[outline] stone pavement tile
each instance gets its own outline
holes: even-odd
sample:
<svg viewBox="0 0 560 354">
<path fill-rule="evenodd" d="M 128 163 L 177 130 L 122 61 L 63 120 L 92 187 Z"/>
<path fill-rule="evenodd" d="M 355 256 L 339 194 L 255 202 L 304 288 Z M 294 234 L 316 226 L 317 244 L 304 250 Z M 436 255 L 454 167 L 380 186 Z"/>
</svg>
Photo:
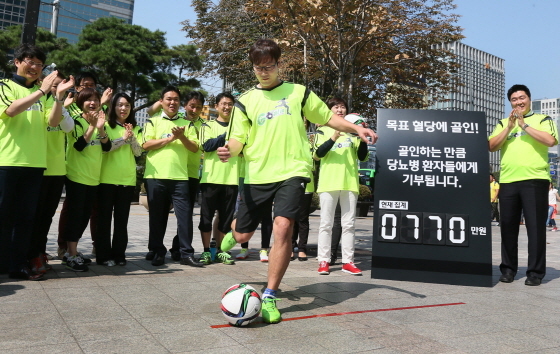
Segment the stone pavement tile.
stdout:
<svg viewBox="0 0 560 354">
<path fill-rule="evenodd" d="M 157 317 L 148 317 L 138 318 L 137 321 L 150 333 L 166 333 L 170 332 L 193 331 L 206 329 L 210 330 L 210 324 L 204 319 L 190 315 L 178 316 L 168 313 L 163 316 Z"/>
<path fill-rule="evenodd" d="M 152 354 L 163 353 L 169 353 L 169 351 L 155 339 L 150 335 L 141 335 L 139 336 L 124 336 L 112 339 L 99 338 L 99 340 L 85 341 L 80 341 L 79 343 L 85 354 L 125 353 L 148 353 Z"/>
<path fill-rule="evenodd" d="M 25 289 L 28 290 L 37 290 L 42 289 L 41 283 L 45 281 L 36 281 L 14 280 L 9 278 L 7 274 L 0 274 L 0 292 L 13 292 Z"/>
<path fill-rule="evenodd" d="M 244 344 L 244 345 L 251 353 L 266 354 L 294 354 L 309 353 L 324 354 L 337 353 L 328 348 L 303 339 L 292 338 L 287 340 L 271 340 L 264 342 Z M 349 351 L 344 353 L 350 353 Z"/>
<path fill-rule="evenodd" d="M 43 289 L 55 289 L 78 288 L 88 288 L 97 287 L 98 285 L 94 279 L 92 282 L 92 278 L 74 277 L 70 278 L 65 278 L 47 279 L 49 280 L 39 282 Z M 49 274 L 50 272 L 46 273 Z"/>
<path fill-rule="evenodd" d="M 408 345 L 393 347 L 401 353 L 404 354 L 423 354 L 427 353 L 438 354 L 462 354 L 466 352 L 464 352 L 447 346 L 437 342 L 429 341 Z M 377 350 L 373 353 L 377 354 Z"/>
<path fill-rule="evenodd" d="M 191 331 L 171 332 L 153 334 L 154 338 L 160 342 L 166 349 L 173 353 L 186 352 L 193 350 L 200 350 L 218 348 L 224 348 L 225 352 L 230 344 L 237 344 L 231 337 L 219 330 L 206 330 Z"/>
<path fill-rule="evenodd" d="M 224 354 L 225 352 L 236 353 L 245 353 L 250 354 L 255 352 L 250 350 L 245 346 L 239 344 L 233 343 L 225 347 L 216 347 L 204 349 L 190 348 L 191 350 L 180 352 L 176 352 L 176 354 Z M 189 349 L 188 347 L 184 349 Z"/>
<path fill-rule="evenodd" d="M 550 348 L 556 345 L 542 340 L 542 338 L 525 332 L 514 330 L 508 330 L 504 332 L 487 333 L 479 335 L 460 337 L 440 339 L 439 341 L 450 346 L 473 353 L 517 352 L 522 352 Z"/>
<path fill-rule="evenodd" d="M 145 278 L 137 276 L 131 275 L 125 274 L 127 275 L 121 275 L 117 276 L 113 275 L 100 276 L 95 278 L 94 280 L 97 285 L 102 287 L 121 286 L 130 286 L 134 285 L 136 286 L 149 285 L 149 281 Z"/>
<path fill-rule="evenodd" d="M 50 288 L 43 290 L 47 295 L 55 304 L 59 302 L 67 303 L 69 299 L 88 298 L 103 301 L 111 300 L 110 299 L 104 290 L 98 287 L 90 287 L 86 288 L 76 287 L 72 287 L 70 288 Z"/>
<path fill-rule="evenodd" d="M 34 326 L 32 330 L 28 330 L 24 331 L 20 328 L 7 328 L 0 331 L 0 349 L 2 352 L 7 349 L 13 349 L 24 348 L 34 346 L 42 346 L 58 344 L 72 343 L 76 342 L 69 329 L 65 326 L 47 326 Z"/>
<path fill-rule="evenodd" d="M 352 293 L 343 291 L 337 291 L 339 292 L 335 292 L 317 293 L 314 295 L 317 296 L 317 297 L 333 303 L 341 303 L 348 300 L 352 299 L 356 297 L 356 295 Z"/>
<path fill-rule="evenodd" d="M 406 332 L 398 334 L 391 335 L 368 337 L 374 339 L 378 343 L 384 347 L 397 347 L 402 351 L 404 350 L 400 348 L 413 345 L 415 347 L 419 346 L 428 348 L 431 347 L 437 347 L 438 345 L 450 350 L 454 349 L 441 343 L 438 343 L 427 338 L 423 336 L 418 335 L 411 332 Z M 432 352 L 430 351 L 424 351 L 427 352 Z"/>
<path fill-rule="evenodd" d="M 89 341 L 113 339 L 117 339 L 132 336 L 136 336 L 147 335 L 148 333 L 145 328 L 132 318 L 128 320 L 115 320 L 91 321 L 74 322 L 68 323 L 68 327 L 72 333 L 73 336 L 79 343 L 83 341 Z"/>
<path fill-rule="evenodd" d="M 0 313 L 0 331 L 19 328 L 30 329 L 40 326 L 65 326 L 65 323 L 57 311 L 49 311 L 47 312 L 22 312 L 4 313 Z"/>
<path fill-rule="evenodd" d="M 67 353 L 78 354 L 83 352 L 80 346 L 76 343 L 60 343 L 62 344 L 48 345 L 41 345 L 35 346 L 19 347 L 11 349 L 3 349 L 2 352 L 4 354 L 26 354 L 49 353 Z"/>
<path fill-rule="evenodd" d="M 51 296 L 50 299 L 55 306 L 60 310 L 74 310 L 82 312 L 83 309 L 94 309 L 98 307 L 116 307 L 120 305 L 113 300 L 110 296 L 105 293 L 94 293 L 89 296 L 84 296 L 73 298 L 69 296 L 65 296 L 63 291 L 56 296 Z M 74 290 L 76 288 L 71 288 Z"/>
<path fill-rule="evenodd" d="M 160 303 L 145 305 L 147 304 L 131 304 L 123 305 L 123 307 L 131 316 L 135 318 L 154 317 L 159 317 L 167 314 L 180 315 L 188 316 L 194 314 L 176 301 L 168 301 L 165 303 Z"/>
<path fill-rule="evenodd" d="M 57 310 L 54 304 L 45 296 L 44 298 L 40 299 L 36 299 L 32 301 L 28 300 L 16 301 L 18 300 L 9 300 L 3 299 L 0 302 L 0 314 L 19 313 L 48 312 L 56 312 Z"/>
<path fill-rule="evenodd" d="M 560 326 L 557 325 L 553 326 L 546 326 L 531 328 L 523 331 L 534 335 L 540 337 L 545 338 L 545 340 L 556 347 L 560 346 Z"/>
<path fill-rule="evenodd" d="M 219 331 L 229 337 L 232 342 L 247 346 L 248 344 L 261 343 L 266 343 L 280 339 L 284 340 L 286 343 L 293 342 L 301 342 L 308 341 L 305 336 L 292 328 L 292 322 L 281 322 L 277 324 L 268 324 L 262 323 L 260 317 L 257 323 L 253 323 L 246 327 L 235 327 L 231 326 L 217 329 L 213 329 L 210 331 Z"/>
<path fill-rule="evenodd" d="M 349 353 L 384 348 L 385 346 L 381 344 L 375 339 L 371 339 L 367 336 L 363 336 L 353 331 L 347 330 L 342 330 L 334 332 L 318 334 L 307 338 L 308 341 L 327 348 L 332 352 Z"/>
<path fill-rule="evenodd" d="M 171 302 L 174 301 L 173 299 L 164 293 L 152 287 L 145 288 L 143 289 L 139 289 L 135 286 L 133 286 L 130 292 L 116 292 L 112 291 L 107 293 L 115 302 L 121 305 L 132 305 L 141 304 L 148 305 Z"/>
<path fill-rule="evenodd" d="M 407 324 L 403 325 L 409 330 L 429 338 L 437 340 L 444 338 L 468 336 L 487 333 L 500 332 L 504 330 L 503 327 L 499 326 L 494 323 L 478 317 L 472 317 L 468 318 L 457 319 L 453 318 L 444 321 L 424 322 Z"/>
<path fill-rule="evenodd" d="M 125 309 L 117 305 L 104 305 L 101 303 L 91 306 L 84 306 L 79 302 L 72 302 L 73 306 L 60 307 L 59 312 L 67 324 L 88 322 L 111 321 L 119 322 L 128 321 L 133 321 L 134 319 Z"/>
</svg>

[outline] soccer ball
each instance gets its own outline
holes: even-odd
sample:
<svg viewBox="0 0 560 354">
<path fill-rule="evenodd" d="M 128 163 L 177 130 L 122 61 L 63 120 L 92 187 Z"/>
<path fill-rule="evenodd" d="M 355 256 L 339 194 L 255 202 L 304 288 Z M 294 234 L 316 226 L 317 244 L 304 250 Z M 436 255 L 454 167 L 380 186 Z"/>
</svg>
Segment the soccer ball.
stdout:
<svg viewBox="0 0 560 354">
<path fill-rule="evenodd" d="M 261 308 L 261 297 L 255 289 L 249 285 L 245 284 L 236 284 L 227 289 L 222 296 L 221 305 L 222 312 L 228 323 L 234 326 L 245 326 L 251 323 L 259 316 Z"/>
<path fill-rule="evenodd" d="M 364 118 L 358 114 L 354 113 L 350 113 L 344 117 L 344 119 L 356 125 L 360 125 L 365 128 L 367 123 L 366 124 L 366 119 Z"/>
</svg>

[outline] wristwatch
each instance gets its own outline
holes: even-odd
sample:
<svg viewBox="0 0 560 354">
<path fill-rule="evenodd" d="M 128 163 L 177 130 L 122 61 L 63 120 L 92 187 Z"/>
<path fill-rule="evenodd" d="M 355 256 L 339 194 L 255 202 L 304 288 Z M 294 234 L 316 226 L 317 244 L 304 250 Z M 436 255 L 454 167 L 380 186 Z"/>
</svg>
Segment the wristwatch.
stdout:
<svg viewBox="0 0 560 354">
<path fill-rule="evenodd" d="M 530 126 L 530 125 L 526 123 L 525 125 L 524 123 L 524 127 L 523 125 L 522 130 L 526 130 L 526 128 Z"/>
</svg>

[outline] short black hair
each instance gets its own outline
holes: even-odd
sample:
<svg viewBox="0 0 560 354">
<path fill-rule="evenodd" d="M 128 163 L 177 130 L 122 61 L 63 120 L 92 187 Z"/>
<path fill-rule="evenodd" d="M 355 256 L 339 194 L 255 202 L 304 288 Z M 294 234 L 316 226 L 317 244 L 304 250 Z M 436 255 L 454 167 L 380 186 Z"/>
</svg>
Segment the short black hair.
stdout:
<svg viewBox="0 0 560 354">
<path fill-rule="evenodd" d="M 224 98 L 228 98 L 235 102 L 235 98 L 234 97 L 231 93 L 227 92 L 223 92 L 219 94 L 215 97 L 215 105 L 219 105 L 217 104 Z"/>
<path fill-rule="evenodd" d="M 93 72 L 80 72 L 77 77 L 75 82 L 75 86 L 80 86 L 82 80 L 86 78 L 90 78 L 94 81 L 95 85 L 99 84 L 96 76 Z"/>
<path fill-rule="evenodd" d="M 30 44 L 24 43 L 15 49 L 14 54 L 14 58 L 22 62 L 26 58 L 32 58 L 34 57 L 40 60 L 44 64 L 46 60 L 46 54 L 42 50 L 35 46 Z"/>
<path fill-rule="evenodd" d="M 101 96 L 98 91 L 92 88 L 85 88 L 79 92 L 77 97 L 76 100 L 76 105 L 82 110 L 83 110 L 83 106 L 86 100 L 90 99 L 92 97 L 96 97 L 99 101 L 101 100 Z"/>
<path fill-rule="evenodd" d="M 270 39 L 260 39 L 251 46 L 249 53 L 249 59 L 252 64 L 256 64 L 258 65 L 267 61 L 271 59 L 277 62 L 280 60 L 281 54 L 281 50 L 277 43 Z"/>
<path fill-rule="evenodd" d="M 515 84 L 517 85 L 513 85 L 507 92 L 508 101 L 509 100 L 511 100 L 511 95 L 516 92 L 519 91 L 524 91 L 531 100 L 531 95 L 530 91 L 527 86 L 520 84 Z"/>
<path fill-rule="evenodd" d="M 330 110 L 333 106 L 341 104 L 344 105 L 348 114 L 348 105 L 346 101 L 343 98 L 337 96 L 330 98 L 327 102 L 327 106 Z"/>
<path fill-rule="evenodd" d="M 178 94 L 179 95 L 179 99 L 181 99 L 181 93 L 179 89 L 175 86 L 169 85 L 162 89 L 160 96 L 160 99 L 163 99 L 166 93 L 169 92 L 174 92 Z"/>
<path fill-rule="evenodd" d="M 185 105 L 191 100 L 194 99 L 196 99 L 200 101 L 202 105 L 204 105 L 205 99 L 204 95 L 201 92 L 197 91 L 192 91 L 188 93 L 184 99 Z"/>
</svg>

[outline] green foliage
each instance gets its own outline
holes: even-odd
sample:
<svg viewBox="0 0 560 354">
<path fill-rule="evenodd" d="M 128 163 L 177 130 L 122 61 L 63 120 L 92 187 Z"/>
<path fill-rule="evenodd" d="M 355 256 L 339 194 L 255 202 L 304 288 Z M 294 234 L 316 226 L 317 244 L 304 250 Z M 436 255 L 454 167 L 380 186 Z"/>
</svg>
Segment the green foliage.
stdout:
<svg viewBox="0 0 560 354">
<path fill-rule="evenodd" d="M 359 190 L 358 201 L 368 201 L 372 196 L 371 190 L 367 186 L 359 184 Z"/>
</svg>

